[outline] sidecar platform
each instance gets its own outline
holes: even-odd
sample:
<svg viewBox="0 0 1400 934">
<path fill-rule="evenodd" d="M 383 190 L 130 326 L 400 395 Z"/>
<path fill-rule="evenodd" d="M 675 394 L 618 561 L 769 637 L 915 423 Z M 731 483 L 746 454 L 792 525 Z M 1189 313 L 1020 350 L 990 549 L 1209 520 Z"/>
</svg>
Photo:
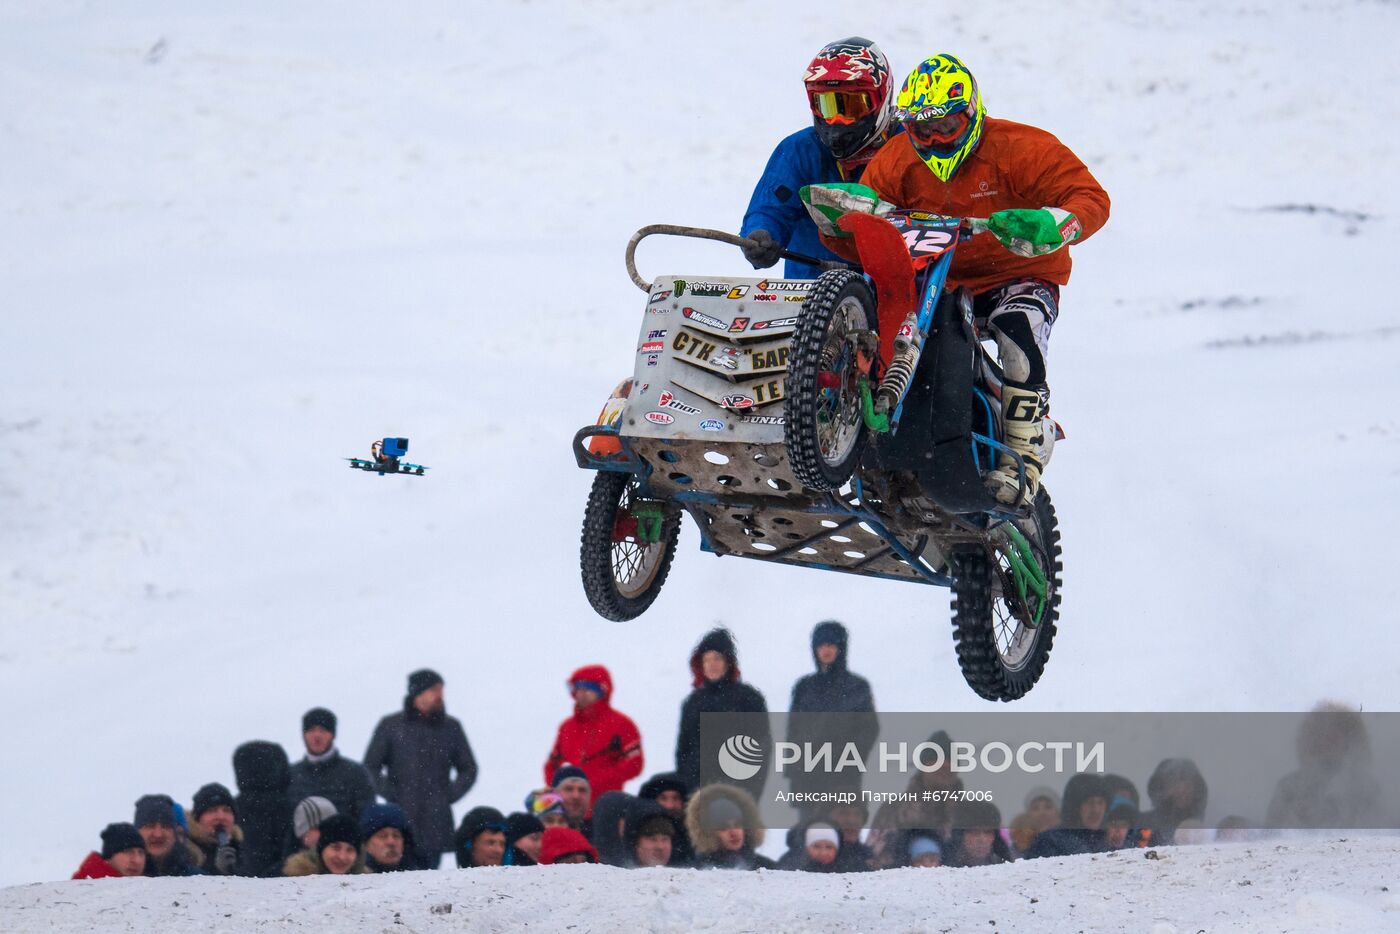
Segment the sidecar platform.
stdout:
<svg viewBox="0 0 1400 934">
<path fill-rule="evenodd" d="M 789 468 L 785 443 L 783 397 L 791 336 L 812 281 L 721 277 L 702 280 L 663 275 L 653 282 L 638 341 L 632 387 L 623 410 L 607 425 L 588 426 L 577 433 L 573 446 L 580 468 L 629 472 L 641 479 L 643 496 L 681 503 L 699 525 L 704 549 L 714 553 L 943 586 L 950 584 L 945 558 L 922 536 L 909 541 L 889 530 L 873 512 L 862 507 L 859 487 L 840 494 L 804 490 Z M 611 455 L 592 454 L 584 440 L 601 436 L 616 437 L 618 452 Z"/>
</svg>

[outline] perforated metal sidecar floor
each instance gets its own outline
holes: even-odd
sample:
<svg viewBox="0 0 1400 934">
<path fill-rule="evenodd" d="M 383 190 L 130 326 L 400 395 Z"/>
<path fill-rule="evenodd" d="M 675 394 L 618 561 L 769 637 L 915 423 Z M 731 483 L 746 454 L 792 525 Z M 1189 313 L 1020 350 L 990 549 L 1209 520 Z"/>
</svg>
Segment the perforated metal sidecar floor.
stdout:
<svg viewBox="0 0 1400 934">
<path fill-rule="evenodd" d="M 843 512 L 822 510 L 823 495 L 812 493 L 804 497 L 788 463 L 784 446 L 735 442 L 667 441 L 635 438 L 630 441 L 635 452 L 654 466 L 649 482 L 654 494 L 700 493 L 719 498 L 721 502 L 687 502 L 688 507 L 708 519 L 707 534 L 717 552 L 798 565 L 806 565 L 927 583 L 927 579 L 903 560 L 884 539 L 863 522 Z M 930 547 L 920 556 L 933 569 L 942 567 L 943 557 Z M 916 542 L 900 540 L 905 547 L 915 551 Z"/>
</svg>

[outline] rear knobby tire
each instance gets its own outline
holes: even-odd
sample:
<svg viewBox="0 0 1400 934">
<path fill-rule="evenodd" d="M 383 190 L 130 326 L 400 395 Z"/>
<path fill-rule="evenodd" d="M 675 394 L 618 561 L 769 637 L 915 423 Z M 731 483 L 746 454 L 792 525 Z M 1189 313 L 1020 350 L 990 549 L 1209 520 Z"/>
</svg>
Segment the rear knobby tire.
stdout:
<svg viewBox="0 0 1400 934">
<path fill-rule="evenodd" d="M 980 697 L 998 702 L 1020 699 L 1033 688 L 1043 672 L 1052 647 L 1060 602 L 1062 567 L 1060 541 L 1055 510 L 1045 489 L 1040 490 L 1028 519 L 1019 524 L 1047 576 L 1048 603 L 1039 626 L 1029 627 L 1024 620 L 1026 613 L 1010 584 L 1005 557 L 980 545 L 963 545 L 953 549 L 949 559 L 954 580 L 952 608 L 957 657 L 966 682 Z"/>
<path fill-rule="evenodd" d="M 644 613 L 655 600 L 667 576 L 675 551 L 680 525 L 680 513 L 669 503 L 665 509 L 659 542 L 645 545 L 633 537 L 614 540 L 619 514 L 626 514 L 628 506 L 637 493 L 638 483 L 634 475 L 613 471 L 599 471 L 593 483 L 586 508 L 581 537 L 580 562 L 584 590 L 590 603 L 598 614 L 610 620 L 628 621 Z"/>
<path fill-rule="evenodd" d="M 853 329 L 876 330 L 875 298 L 864 278 L 854 271 L 842 269 L 824 272 L 810 291 L 797 322 L 792 339 L 784 407 L 786 447 L 792 471 L 805 488 L 822 491 L 837 491 L 849 480 L 862 451 L 867 432 L 862 415 L 853 345 L 842 336 Z M 822 388 L 817 381 L 822 371 L 839 376 L 841 383 L 837 388 Z"/>
</svg>

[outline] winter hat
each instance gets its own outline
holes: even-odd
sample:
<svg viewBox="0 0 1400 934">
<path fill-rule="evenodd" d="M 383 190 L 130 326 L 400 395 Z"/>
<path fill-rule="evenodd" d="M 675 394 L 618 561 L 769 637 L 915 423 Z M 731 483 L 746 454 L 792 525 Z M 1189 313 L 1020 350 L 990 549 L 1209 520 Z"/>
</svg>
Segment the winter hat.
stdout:
<svg viewBox="0 0 1400 934">
<path fill-rule="evenodd" d="M 302 732 L 304 733 L 317 726 L 324 728 L 334 736 L 337 729 L 337 716 L 331 711 L 322 707 L 316 707 L 307 711 L 302 718 Z"/>
<path fill-rule="evenodd" d="M 603 699 L 609 699 L 612 693 L 613 685 L 611 674 L 604 665 L 586 665 L 574 671 L 567 682 L 571 690 L 578 688 L 585 688 L 593 691 Z"/>
<path fill-rule="evenodd" d="M 593 846 L 579 831 L 566 827 L 553 827 L 543 830 L 539 863 L 543 865 L 550 865 L 565 857 L 579 853 L 587 854 L 591 863 L 599 863 L 597 850 Z"/>
<path fill-rule="evenodd" d="M 135 804 L 135 810 L 132 823 L 137 827 L 160 824 L 172 827 L 176 826 L 177 822 L 174 810 L 175 805 L 173 800 L 170 796 L 162 794 L 141 796 Z"/>
<path fill-rule="evenodd" d="M 729 667 L 723 679 L 732 683 L 740 680 L 737 651 L 733 637 L 727 628 L 720 627 L 710 631 L 702 638 L 691 655 L 690 664 L 693 676 L 693 685 L 698 688 L 705 683 L 702 664 L 703 655 L 709 651 L 716 651 L 725 657 Z"/>
<path fill-rule="evenodd" d="M 240 793 L 268 791 L 284 793 L 290 784 L 290 764 L 285 750 L 279 743 L 263 740 L 256 740 L 243 743 L 236 748 L 233 755 L 234 774 Z"/>
<path fill-rule="evenodd" d="M 530 814 L 519 812 L 514 812 L 506 817 L 506 840 L 508 845 L 512 845 L 523 837 L 536 833 L 544 832 L 544 826 L 539 819 Z"/>
<path fill-rule="evenodd" d="M 674 838 L 677 834 L 675 822 L 670 816 L 663 814 L 657 814 L 646 818 L 638 825 L 635 834 L 638 838 L 650 836 L 663 835 Z"/>
<path fill-rule="evenodd" d="M 841 623 L 834 620 L 828 620 L 817 624 L 812 631 L 811 646 L 814 651 L 820 644 L 834 644 L 843 655 L 847 647 L 848 637 L 847 631 Z"/>
<path fill-rule="evenodd" d="M 426 668 L 415 671 L 408 676 L 407 694 L 409 698 L 414 698 L 426 691 L 438 685 L 445 683 L 443 678 L 437 672 Z"/>
<path fill-rule="evenodd" d="M 836 830 L 832 825 L 824 823 L 814 823 L 808 827 L 805 834 L 804 845 L 808 847 L 815 843 L 824 841 L 839 847 L 839 836 Z"/>
<path fill-rule="evenodd" d="M 920 836 L 914 837 L 909 846 L 909 853 L 912 860 L 924 855 L 936 855 L 941 857 L 942 849 L 938 841 L 928 836 Z"/>
<path fill-rule="evenodd" d="M 549 814 L 564 814 L 565 810 L 562 797 L 553 791 L 534 791 L 525 798 L 525 806 L 528 812 L 537 818 L 542 818 Z"/>
<path fill-rule="evenodd" d="M 347 843 L 359 850 L 362 840 L 357 822 L 347 814 L 336 814 L 324 820 L 319 826 L 321 833 L 316 848 L 318 854 L 322 853 L 327 846 L 332 843 Z"/>
<path fill-rule="evenodd" d="M 641 787 L 638 793 L 638 797 L 644 799 L 656 799 L 665 791 L 675 791 L 684 799 L 688 796 L 688 786 L 673 772 L 665 772 L 656 774 L 647 780 Z"/>
<path fill-rule="evenodd" d="M 228 788 L 219 783 L 210 783 L 201 787 L 193 796 L 193 805 L 191 812 L 197 822 L 202 813 L 220 806 L 234 807 L 234 798 Z"/>
<path fill-rule="evenodd" d="M 725 796 L 718 796 L 711 800 L 705 808 L 703 816 L 703 825 L 708 829 L 721 829 L 732 824 L 743 825 L 743 813 L 738 804 L 730 798 Z"/>
<path fill-rule="evenodd" d="M 1126 822 L 1131 824 L 1137 821 L 1139 816 L 1139 811 L 1130 798 L 1118 794 L 1113 800 L 1107 809 L 1106 822 Z"/>
<path fill-rule="evenodd" d="M 497 809 L 487 806 L 478 806 L 467 812 L 454 835 L 454 842 L 456 859 L 459 868 L 468 868 L 472 866 L 472 850 L 478 836 L 485 831 L 494 830 L 505 834 L 508 830 L 505 816 Z"/>
<path fill-rule="evenodd" d="M 591 787 L 587 774 L 582 768 L 572 765 L 564 765 L 555 771 L 552 784 L 552 788 L 557 789 L 567 780 L 576 778 L 581 779 Z"/>
<path fill-rule="evenodd" d="M 108 824 L 100 835 L 103 842 L 101 853 L 102 859 L 109 859 L 114 855 L 129 849 L 138 848 L 144 849 L 144 841 L 134 824 L 121 822 Z"/>
<path fill-rule="evenodd" d="M 1049 787 L 1044 785 L 1033 787 L 1026 795 L 1024 801 L 1024 809 L 1029 811 L 1034 801 L 1041 798 L 1048 799 L 1058 811 L 1060 804 L 1060 798 L 1059 794 Z"/>
<path fill-rule="evenodd" d="M 320 826 L 324 821 L 338 813 L 334 804 L 329 800 L 320 796 L 311 796 L 301 800 L 295 807 L 293 811 L 293 828 L 295 836 L 299 839 L 304 836 L 307 832 Z"/>
<path fill-rule="evenodd" d="M 406 836 L 409 832 L 409 823 L 406 813 L 401 806 L 395 803 L 376 803 L 366 808 L 360 817 L 360 829 L 363 837 L 367 840 L 380 830 L 389 827 L 397 829 Z"/>
<path fill-rule="evenodd" d="M 983 801 L 967 801 L 959 804 L 954 814 L 955 825 L 965 830 L 998 830 L 1001 825 L 1001 813 L 994 803 Z"/>
</svg>

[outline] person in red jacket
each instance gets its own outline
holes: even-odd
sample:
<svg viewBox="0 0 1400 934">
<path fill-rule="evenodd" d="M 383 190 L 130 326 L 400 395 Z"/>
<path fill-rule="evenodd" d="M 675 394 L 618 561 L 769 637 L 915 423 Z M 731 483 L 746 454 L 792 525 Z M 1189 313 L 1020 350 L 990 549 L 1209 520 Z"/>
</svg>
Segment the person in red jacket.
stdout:
<svg viewBox="0 0 1400 934">
<path fill-rule="evenodd" d="M 143 876 L 147 856 L 143 839 L 135 826 L 129 823 L 114 823 L 109 825 L 100 833 L 103 844 L 101 852 L 91 851 L 71 878 L 75 879 L 93 879 Z"/>
<path fill-rule="evenodd" d="M 1049 132 L 1030 126 L 988 116 L 976 81 L 961 60 L 944 52 L 926 59 L 909 75 L 897 97 L 895 115 L 905 130 L 879 150 L 860 182 L 897 207 L 967 218 L 985 218 L 990 237 L 977 237 L 957 248 L 946 287 L 967 287 L 974 295 L 974 316 L 995 335 L 1004 372 L 1002 408 L 1006 444 L 1025 460 L 1027 499 L 1033 501 L 1039 488 L 1043 426 L 1050 404 L 1045 360 L 1050 330 L 1058 314 L 1059 287 L 1067 283 L 1072 266 L 1067 245 L 1082 242 L 1107 223 L 1110 198 L 1080 159 Z M 1004 454 L 987 479 L 989 490 L 1003 503 L 1014 504 L 1019 486 L 1015 462 Z M 855 258 L 845 241 L 825 241 L 848 258 Z"/>
<path fill-rule="evenodd" d="M 582 769 L 590 781 L 592 802 L 608 791 L 621 791 L 627 781 L 639 775 L 643 767 L 640 733 L 631 719 L 609 706 L 613 688 L 610 673 L 602 665 L 589 665 L 576 670 L 567 682 L 575 703 L 574 714 L 560 725 L 555 743 L 544 766 L 545 781 L 552 786 L 556 770 L 568 764 Z"/>
</svg>

